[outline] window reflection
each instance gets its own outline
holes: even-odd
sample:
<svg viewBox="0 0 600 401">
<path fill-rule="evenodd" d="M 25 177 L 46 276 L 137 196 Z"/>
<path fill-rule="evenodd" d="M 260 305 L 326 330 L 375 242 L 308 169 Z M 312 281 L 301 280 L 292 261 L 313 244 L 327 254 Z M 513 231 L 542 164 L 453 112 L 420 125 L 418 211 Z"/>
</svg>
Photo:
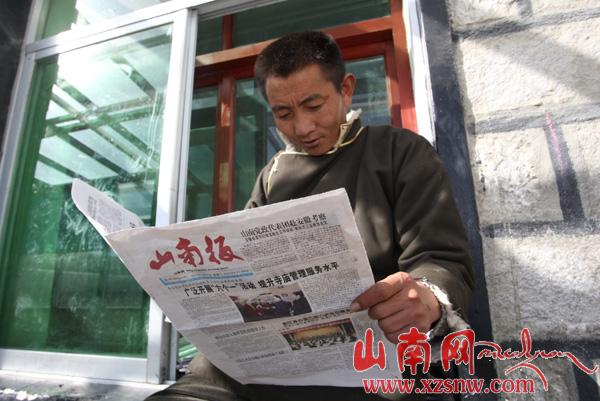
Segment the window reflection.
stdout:
<svg viewBox="0 0 600 401">
<path fill-rule="evenodd" d="M 280 150 L 284 149 L 285 145 L 278 135 L 276 129 L 271 112 L 259 89 L 252 78 L 236 82 L 236 106 L 235 125 L 236 129 L 235 148 L 234 193 L 234 209 L 242 210 L 248 199 L 257 176 L 264 165 Z"/>
<path fill-rule="evenodd" d="M 186 201 L 186 209 L 185 220 L 191 220 L 206 217 L 212 215 L 212 201 L 214 160 L 216 133 L 216 122 L 217 86 L 197 89 L 193 95 L 191 126 L 188 161 Z"/>
<path fill-rule="evenodd" d="M 45 38 L 74 28 L 91 24 L 116 17 L 122 15 L 147 7 L 170 1 L 171 0 L 64 0 L 46 0 L 47 4 L 47 9 L 41 20 L 39 34 L 39 38 Z"/>
<path fill-rule="evenodd" d="M 387 93 L 385 65 L 383 55 L 376 57 L 351 61 L 346 63 L 347 71 L 353 73 L 356 77 L 356 85 L 353 97 L 353 103 L 352 108 L 362 110 L 361 117 L 361 121 L 363 125 L 391 125 L 391 120 L 389 104 Z"/>
<path fill-rule="evenodd" d="M 60 55 L 56 80 L 52 88 L 51 97 L 45 117 L 46 129 L 40 147 L 40 157 L 47 160 L 36 171 L 36 178 L 44 182 L 44 177 L 53 175 L 40 171 L 45 164 L 50 165 L 53 169 L 71 177 L 79 176 L 89 180 L 117 177 L 121 180 L 126 177 L 134 177 L 148 169 L 153 170 L 158 169 L 158 155 L 160 147 L 160 135 L 156 135 L 162 128 L 162 114 L 156 105 L 162 105 L 167 76 L 170 47 L 167 28 L 161 28 L 164 32 L 158 36 L 152 31 L 144 32 L 100 46 L 96 46 Z"/>
<path fill-rule="evenodd" d="M 248 10 L 235 14 L 234 19 L 233 42 L 235 46 L 241 46 L 282 36 L 287 33 L 328 28 L 335 26 L 383 16 L 390 13 L 390 0 L 288 0 Z"/>
</svg>

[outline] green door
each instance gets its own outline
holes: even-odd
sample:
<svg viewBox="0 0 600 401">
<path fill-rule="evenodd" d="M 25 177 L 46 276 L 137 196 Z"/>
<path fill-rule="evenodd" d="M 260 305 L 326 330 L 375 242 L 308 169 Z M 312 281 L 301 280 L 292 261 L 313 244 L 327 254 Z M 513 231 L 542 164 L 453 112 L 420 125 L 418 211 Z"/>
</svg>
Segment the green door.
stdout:
<svg viewBox="0 0 600 401">
<path fill-rule="evenodd" d="M 0 254 L 0 347 L 10 349 L 120 356 L 146 357 L 149 299 L 95 230 L 74 206 L 70 197 L 71 181 L 77 177 L 108 193 L 150 225 L 154 225 L 165 99 L 171 49 L 171 26 L 168 25 L 113 39 L 37 61 L 29 93 L 3 224 Z"/>
</svg>

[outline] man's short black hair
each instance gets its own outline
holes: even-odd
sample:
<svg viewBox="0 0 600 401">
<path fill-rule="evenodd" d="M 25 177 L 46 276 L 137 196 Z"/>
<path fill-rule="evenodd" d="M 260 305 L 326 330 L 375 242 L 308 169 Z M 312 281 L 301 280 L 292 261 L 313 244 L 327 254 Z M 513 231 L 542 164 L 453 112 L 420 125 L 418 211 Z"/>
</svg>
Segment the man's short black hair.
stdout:
<svg viewBox="0 0 600 401">
<path fill-rule="evenodd" d="M 340 93 L 342 83 L 345 73 L 345 67 L 339 47 L 331 36 L 318 31 L 305 31 L 286 35 L 267 46 L 259 55 L 254 66 L 255 80 L 266 100 L 266 79 L 270 76 L 287 77 L 293 73 L 313 64 L 319 65 L 325 76 Z"/>
</svg>

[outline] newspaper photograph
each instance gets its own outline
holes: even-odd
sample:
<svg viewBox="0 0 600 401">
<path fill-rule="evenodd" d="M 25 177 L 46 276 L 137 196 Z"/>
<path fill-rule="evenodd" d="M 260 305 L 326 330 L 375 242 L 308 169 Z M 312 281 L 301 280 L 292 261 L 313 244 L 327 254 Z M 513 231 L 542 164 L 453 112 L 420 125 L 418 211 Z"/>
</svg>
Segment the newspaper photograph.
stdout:
<svg viewBox="0 0 600 401">
<path fill-rule="evenodd" d="M 144 227 L 140 219 L 106 195 L 80 180 L 74 180 L 71 195 L 76 205 L 102 235 L 136 280 L 157 303 L 176 328 L 216 366 L 241 383 L 301 385 L 361 386 L 368 372 L 358 373 L 352 368 L 353 348 L 359 334 L 372 327 L 378 340 L 387 341 L 365 311 L 353 313 L 349 309 L 352 301 L 375 282 L 348 198 L 344 189 L 247 210 L 159 227 Z M 398 378 L 398 369 L 381 372 L 382 377 Z M 386 366 L 394 366 L 389 360 Z"/>
</svg>

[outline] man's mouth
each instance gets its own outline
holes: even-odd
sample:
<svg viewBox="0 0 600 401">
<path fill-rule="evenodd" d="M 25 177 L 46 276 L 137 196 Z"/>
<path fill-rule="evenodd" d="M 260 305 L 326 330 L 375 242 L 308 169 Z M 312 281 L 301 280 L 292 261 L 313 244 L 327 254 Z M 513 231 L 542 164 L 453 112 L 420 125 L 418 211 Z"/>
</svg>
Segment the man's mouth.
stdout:
<svg viewBox="0 0 600 401">
<path fill-rule="evenodd" d="M 307 148 L 313 148 L 318 146 L 320 141 L 320 138 L 318 138 L 308 141 L 304 141 L 302 142 L 304 147 Z"/>
</svg>

